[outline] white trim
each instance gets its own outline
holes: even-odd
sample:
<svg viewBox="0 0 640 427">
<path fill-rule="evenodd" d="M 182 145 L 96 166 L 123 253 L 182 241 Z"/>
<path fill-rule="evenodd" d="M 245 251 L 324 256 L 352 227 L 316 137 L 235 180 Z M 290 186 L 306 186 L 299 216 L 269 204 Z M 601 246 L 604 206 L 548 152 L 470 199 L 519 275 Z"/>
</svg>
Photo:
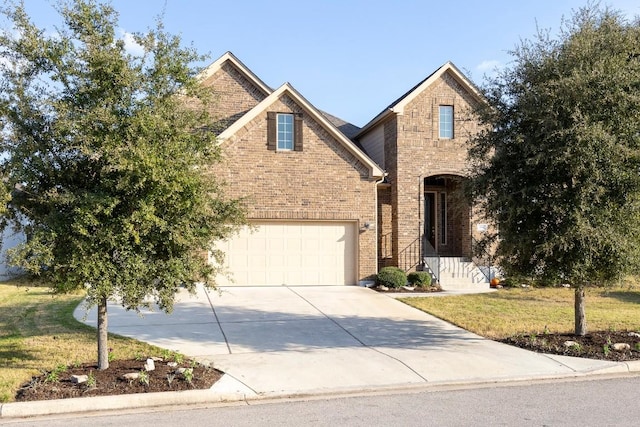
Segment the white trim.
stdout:
<svg viewBox="0 0 640 427">
<path fill-rule="evenodd" d="M 277 100 L 286 94 L 310 116 L 313 120 L 319 124 L 333 137 L 338 141 L 359 160 L 369 168 L 371 178 L 379 178 L 384 175 L 384 171 L 331 123 L 324 116 L 287 82 L 282 85 L 252 109 L 235 122 L 218 136 L 218 142 L 221 143 L 230 138 L 241 129 L 263 112 Z"/>
<path fill-rule="evenodd" d="M 412 101 L 421 93 L 440 78 L 445 72 L 450 72 L 457 81 L 464 87 L 480 102 L 485 102 L 485 98 L 473 83 L 468 79 L 464 75 L 450 60 L 438 69 L 414 89 L 395 104 L 393 104 L 375 117 L 360 130 L 353 138 L 357 139 L 368 132 L 377 125 L 386 119 L 390 114 L 394 113 L 402 115 L 407 104 Z"/>
<path fill-rule="evenodd" d="M 484 98 L 472 82 L 465 77 L 451 61 L 449 61 L 442 66 L 414 90 L 406 96 L 390 109 L 397 114 L 403 114 L 404 108 L 422 92 L 439 79 L 445 72 L 450 72 L 457 81 L 468 89 L 470 93 L 476 97 L 481 102 Z"/>
<path fill-rule="evenodd" d="M 198 77 L 201 81 L 206 79 L 214 74 L 222 68 L 223 64 L 227 61 L 231 63 L 253 83 L 257 87 L 262 90 L 265 96 L 268 96 L 273 90 L 268 86 L 237 58 L 232 53 L 228 51 L 215 61 L 199 73 Z"/>
</svg>

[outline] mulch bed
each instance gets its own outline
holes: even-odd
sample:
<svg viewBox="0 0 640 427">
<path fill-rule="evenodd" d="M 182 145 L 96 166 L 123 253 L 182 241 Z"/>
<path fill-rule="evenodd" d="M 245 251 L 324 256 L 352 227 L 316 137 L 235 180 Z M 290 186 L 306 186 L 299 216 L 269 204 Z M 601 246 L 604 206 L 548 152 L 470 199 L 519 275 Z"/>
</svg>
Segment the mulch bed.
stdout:
<svg viewBox="0 0 640 427">
<path fill-rule="evenodd" d="M 634 331 L 593 331 L 584 336 L 576 336 L 572 334 L 553 334 L 549 333 L 533 334 L 524 334 L 504 339 L 500 342 L 536 352 L 603 360 L 616 361 L 625 361 L 640 360 L 640 335 Z M 615 343 L 626 343 L 630 348 L 619 352 L 613 349 Z"/>
<path fill-rule="evenodd" d="M 438 286 L 420 287 L 415 287 L 411 290 L 410 287 L 390 288 L 386 289 L 378 286 L 373 286 L 375 287 L 370 288 L 381 293 L 423 293 L 442 292 L 442 288 Z"/>
<path fill-rule="evenodd" d="M 125 380 L 122 375 L 129 373 L 142 372 L 145 360 L 115 360 L 110 362 L 109 368 L 105 370 L 98 370 L 96 364 L 88 364 L 77 366 L 71 366 L 59 373 L 46 372 L 33 378 L 19 389 L 15 401 L 31 401 L 83 397 L 174 391 L 198 389 L 208 389 L 223 376 L 223 372 L 193 362 L 189 360 L 184 360 L 179 367 L 192 368 L 192 377 L 189 382 L 182 374 L 176 373 L 177 367 L 170 367 L 167 363 L 160 361 L 155 361 L 155 370 L 147 372 L 148 376 L 148 384 L 139 380 Z M 71 379 L 71 375 L 91 375 L 95 380 L 95 384 L 74 384 Z"/>
</svg>

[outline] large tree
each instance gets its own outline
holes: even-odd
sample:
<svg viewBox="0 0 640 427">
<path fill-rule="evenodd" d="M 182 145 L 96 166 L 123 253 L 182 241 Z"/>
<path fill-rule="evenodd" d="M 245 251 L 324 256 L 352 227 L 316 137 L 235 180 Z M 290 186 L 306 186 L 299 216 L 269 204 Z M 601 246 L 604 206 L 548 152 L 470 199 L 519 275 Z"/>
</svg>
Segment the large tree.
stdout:
<svg viewBox="0 0 640 427">
<path fill-rule="evenodd" d="M 1 167 L 12 196 L 6 216 L 17 220 L 29 238 L 13 252 L 13 263 L 50 282 L 57 293 L 85 288 L 89 303 L 98 307 L 98 368 L 108 368 L 107 335 L 107 300 L 115 299 L 128 309 L 136 310 L 155 301 L 163 310 L 171 311 L 176 293 L 182 286 L 193 292 L 198 280 L 210 284 L 216 272 L 205 256 L 213 240 L 227 236 L 245 217 L 239 201 L 226 198 L 221 187 L 207 171 L 220 157 L 205 107 L 211 98 L 198 82 L 194 62 L 202 59 L 193 49 L 181 47 L 180 39 L 165 32 L 160 21 L 155 29 L 134 36 L 144 53 L 137 55 L 129 54 L 124 41 L 117 36 L 117 14 L 112 7 L 90 0 L 77 0 L 57 3 L 63 24 L 53 32 L 38 28 L 28 16 L 22 3 L 5 5 L 3 12 L 12 26 L 0 34 L 0 60 Z"/>
<path fill-rule="evenodd" d="M 498 234 L 489 235 L 505 272 L 557 283 L 568 283 L 575 287 L 575 334 L 584 335 L 587 331 L 584 310 L 584 288 L 589 285 L 610 283 L 624 275 L 638 270 L 640 245 L 640 21 L 629 22 L 618 12 L 591 5 L 574 12 L 571 19 L 564 21 L 560 34 L 552 38 L 549 32 L 540 32 L 532 41 L 522 40 L 512 53 L 513 63 L 486 83 L 483 90 L 488 104 L 477 113 L 484 127 L 469 149 L 469 157 L 472 167 L 471 188 L 484 214 L 495 223 Z"/>
</svg>

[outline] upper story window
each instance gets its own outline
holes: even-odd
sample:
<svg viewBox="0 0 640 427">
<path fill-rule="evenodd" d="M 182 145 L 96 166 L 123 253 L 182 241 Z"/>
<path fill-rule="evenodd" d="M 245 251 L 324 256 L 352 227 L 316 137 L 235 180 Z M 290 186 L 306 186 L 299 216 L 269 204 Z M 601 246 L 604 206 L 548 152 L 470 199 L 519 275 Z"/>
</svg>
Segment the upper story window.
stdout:
<svg viewBox="0 0 640 427">
<path fill-rule="evenodd" d="M 302 114 L 294 113 L 287 113 L 267 112 L 267 146 L 269 150 L 280 151 L 303 151 L 302 130 Z"/>
<path fill-rule="evenodd" d="M 452 139 L 454 136 L 454 130 L 453 125 L 454 121 L 453 113 L 454 115 L 453 106 L 449 105 L 440 105 L 439 108 L 439 138 L 444 139 Z"/>
<path fill-rule="evenodd" d="M 277 150 L 293 150 L 294 146 L 294 118 L 293 114 L 287 114 L 277 113 Z"/>
</svg>

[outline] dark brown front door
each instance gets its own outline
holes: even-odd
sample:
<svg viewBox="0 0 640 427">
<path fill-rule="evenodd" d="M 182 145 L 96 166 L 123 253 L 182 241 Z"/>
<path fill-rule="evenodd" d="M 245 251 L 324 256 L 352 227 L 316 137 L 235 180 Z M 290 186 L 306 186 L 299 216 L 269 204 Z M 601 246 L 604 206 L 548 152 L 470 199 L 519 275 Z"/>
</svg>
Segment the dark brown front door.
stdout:
<svg viewBox="0 0 640 427">
<path fill-rule="evenodd" d="M 430 192 L 425 193 L 424 228 L 424 234 L 427 240 L 431 246 L 431 248 L 427 248 L 427 252 L 429 249 L 434 250 L 436 247 L 436 193 Z"/>
</svg>

